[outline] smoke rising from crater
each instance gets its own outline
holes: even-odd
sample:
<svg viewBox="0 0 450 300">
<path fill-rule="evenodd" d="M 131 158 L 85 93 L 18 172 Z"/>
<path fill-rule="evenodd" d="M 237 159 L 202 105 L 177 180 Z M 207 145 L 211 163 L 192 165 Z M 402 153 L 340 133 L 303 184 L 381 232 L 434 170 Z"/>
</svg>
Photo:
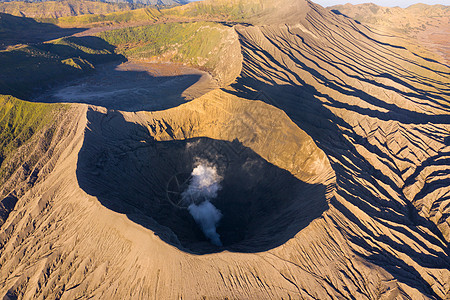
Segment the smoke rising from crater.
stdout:
<svg viewBox="0 0 450 300">
<path fill-rule="evenodd" d="M 222 179 L 217 173 L 215 166 L 210 166 L 206 163 L 200 163 L 192 172 L 192 176 L 189 185 L 185 191 L 181 194 L 183 202 L 187 205 L 190 213 L 196 222 L 201 228 L 206 237 L 216 246 L 222 246 L 220 236 L 216 231 L 217 224 L 222 217 L 222 213 L 209 201 L 217 196 L 217 192 L 221 189 L 220 182 Z"/>
</svg>

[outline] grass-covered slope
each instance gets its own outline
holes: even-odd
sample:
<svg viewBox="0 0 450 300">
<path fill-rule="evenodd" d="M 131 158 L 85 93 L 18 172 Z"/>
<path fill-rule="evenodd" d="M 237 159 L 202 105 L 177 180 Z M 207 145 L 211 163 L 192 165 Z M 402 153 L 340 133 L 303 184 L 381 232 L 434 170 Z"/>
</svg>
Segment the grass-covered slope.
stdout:
<svg viewBox="0 0 450 300">
<path fill-rule="evenodd" d="M 254 24 L 267 23 L 290 23 L 295 22 L 303 17 L 308 10 L 307 1 L 302 0 L 300 1 L 280 0 L 273 2 L 254 0 L 226 0 L 222 1 L 206 0 L 205 1 L 193 2 L 181 6 L 167 7 L 149 7 L 126 11 L 120 11 L 107 14 L 84 15 L 78 16 L 68 16 L 55 19 L 46 19 L 46 21 L 52 22 L 64 27 L 73 26 L 101 26 L 114 24 L 133 23 L 171 22 L 190 21 L 209 21 L 250 23 Z"/>
<path fill-rule="evenodd" d="M 233 21 L 248 21 L 250 17 L 252 17 L 261 12 L 265 7 L 260 1 L 250 0 L 227 0 L 225 1 L 204 1 L 194 2 L 187 5 L 164 10 L 164 14 L 169 15 L 188 18 L 196 17 L 199 18 L 209 18 Z"/>
<path fill-rule="evenodd" d="M 160 18 L 161 14 L 159 10 L 153 7 L 148 7 L 144 8 L 117 12 L 106 14 L 88 14 L 77 16 L 71 16 L 63 17 L 56 19 L 46 19 L 46 21 L 53 22 L 58 25 L 66 27 L 75 26 L 96 26 L 116 24 L 131 22 L 155 22 Z"/>
<path fill-rule="evenodd" d="M 26 2 L 19 1 L 5 2 L 0 2 L 0 12 L 11 14 L 17 16 L 22 16 L 34 18 L 56 18 L 66 16 L 74 16 L 86 14 L 105 14 L 120 11 L 129 10 L 134 8 L 134 5 L 127 3 L 104 3 L 97 1 L 71 0 L 65 1 L 62 1 Z"/>
<path fill-rule="evenodd" d="M 209 22 L 195 22 L 191 23 L 173 23 L 157 24 L 145 26 L 124 28 L 100 33 L 99 37 L 108 43 L 117 47 L 117 52 L 131 59 L 139 59 L 165 61 L 170 61 L 188 64 L 211 72 L 221 83 L 232 81 L 237 75 L 240 70 L 240 60 L 239 45 L 236 34 L 232 29 L 221 24 Z"/>
<path fill-rule="evenodd" d="M 130 0 L 115 0 L 107 1 L 85 0 L 73 0 L 33 1 L 26 0 L 28 1 L 10 1 L 0 2 L 0 11 L 18 16 L 37 17 L 50 17 L 55 18 L 63 16 L 73 16 L 85 14 L 102 14 L 133 9 L 146 6 L 166 6 L 170 7 L 176 5 L 184 4 L 188 1 L 178 0 L 140 0 L 136 1 Z"/>
<path fill-rule="evenodd" d="M 122 58 L 114 53 L 114 48 L 99 38 L 93 37 L 69 37 L 41 44 L 26 46 L 19 46 L 13 49 L 0 51 L 0 64 L 2 68 L 0 75 L 0 94 L 9 94 L 19 97 L 28 97 L 34 90 L 44 88 L 50 84 L 78 75 L 88 72 L 94 69 L 95 64 L 120 59 Z"/>
<path fill-rule="evenodd" d="M 37 22 L 37 21 L 30 18 L 26 18 L 22 17 L 14 16 L 10 14 L 5 13 L 1 12 L 3 13 L 0 13 L 0 34 L 4 34 L 9 31 L 16 30 L 16 31 L 29 29 L 32 26 L 36 26 Z M 5 37 L 0 35 L 1 38 Z M 50 24 L 50 26 L 54 26 L 52 25 Z M 2 4 L 1 2 L 0 5 Z"/>
<path fill-rule="evenodd" d="M 170 51 L 173 52 L 173 58 L 176 60 L 187 60 L 198 65 L 202 63 L 198 61 L 200 57 L 211 56 L 216 56 L 215 53 L 210 53 L 219 43 L 225 28 L 219 24 L 200 22 L 198 23 L 175 23 L 161 24 L 139 27 L 125 28 L 101 33 L 100 37 L 109 43 L 118 47 L 118 51 L 129 57 L 138 58 L 145 58 L 159 56 Z"/>
<path fill-rule="evenodd" d="M 14 16 L 9 14 L 1 13 L 0 11 L 0 50 L 5 49 L 9 46 L 19 44 L 39 43 L 50 40 L 73 34 L 82 30 L 79 28 L 61 28 L 51 23 L 39 22 L 34 19 L 30 18 Z"/>
<path fill-rule="evenodd" d="M 274 23 L 278 24 L 295 23 L 304 18 L 310 8 L 307 0 L 282 0 L 272 1 L 250 0 L 224 0 L 220 1 L 212 0 L 203 0 L 205 1 L 193 2 L 186 5 L 163 10 L 163 13 L 168 16 L 174 16 L 186 18 L 195 18 L 245 23 L 258 24 L 269 24 Z"/>
<path fill-rule="evenodd" d="M 22 161 L 11 161 L 7 164 L 2 163 L 21 146 L 27 143 L 33 136 L 38 131 L 52 122 L 55 110 L 63 109 L 64 105 L 52 104 L 32 103 L 20 100 L 11 96 L 0 95 L 0 187 Z M 45 137 L 50 140 L 52 135 L 50 131 Z M 43 144 L 49 144 L 44 139 Z"/>
<path fill-rule="evenodd" d="M 18 200 L 32 188 L 44 177 L 52 171 L 61 152 L 55 148 L 71 130 L 66 121 L 74 114 L 69 105 L 57 104 L 32 103 L 9 96 L 0 95 L 0 226 L 2 226 L 9 215 L 14 209 Z M 0 241 L 0 249 L 2 244 Z"/>
</svg>

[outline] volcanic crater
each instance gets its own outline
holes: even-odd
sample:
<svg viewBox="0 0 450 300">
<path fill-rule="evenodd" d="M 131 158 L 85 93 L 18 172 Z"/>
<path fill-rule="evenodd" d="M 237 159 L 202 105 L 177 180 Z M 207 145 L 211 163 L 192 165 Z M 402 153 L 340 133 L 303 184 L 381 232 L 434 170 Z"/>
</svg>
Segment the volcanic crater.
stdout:
<svg viewBox="0 0 450 300">
<path fill-rule="evenodd" d="M 198 254 L 216 253 L 226 250 L 236 252 L 260 252 L 279 246 L 294 236 L 327 209 L 327 185 L 317 181 L 317 174 L 314 170 L 308 175 L 294 176 L 292 172 L 274 164 L 254 151 L 251 144 L 246 146 L 239 140 L 239 134 L 225 139 L 216 136 L 212 133 L 179 139 L 174 132 L 194 132 L 192 116 L 186 115 L 185 120 L 179 120 L 181 129 L 168 118 L 159 118 L 152 113 L 141 112 L 137 113 L 148 121 L 148 114 L 153 115 L 155 123 L 166 127 L 164 133 L 173 135 L 166 139 L 154 133 L 162 131 L 138 122 L 129 122 L 122 112 L 98 110 L 92 109 L 87 113 L 91 130 L 86 130 L 84 144 L 79 156 L 77 174 L 80 185 L 87 193 L 96 197 L 105 206 L 114 211 L 126 214 L 129 219 L 150 229 L 164 241 L 186 252 Z M 220 177 L 220 188 L 215 198 L 209 200 L 223 215 L 216 226 L 223 246 L 216 246 L 209 241 L 189 212 L 181 196 L 190 182 L 192 170 L 201 163 L 214 167 Z M 281 141 L 273 141 L 264 146 L 265 151 L 276 155 L 276 146 Z M 291 136 L 290 139 L 309 144 L 305 136 Z M 300 148 L 292 147 L 292 153 L 281 154 L 296 157 Z M 326 160 L 320 161 L 321 168 L 329 172 Z M 310 151 L 303 154 L 303 160 L 310 158 Z M 312 157 L 321 151 L 315 146 Z M 244 133 L 252 128 L 236 128 Z M 186 105 L 198 105 L 198 99 Z M 227 116 L 215 114 L 220 120 Z M 239 106 L 242 111 L 242 104 L 234 103 Z M 209 128 L 199 124 L 199 128 Z M 307 180 L 309 176 L 315 180 Z"/>
</svg>

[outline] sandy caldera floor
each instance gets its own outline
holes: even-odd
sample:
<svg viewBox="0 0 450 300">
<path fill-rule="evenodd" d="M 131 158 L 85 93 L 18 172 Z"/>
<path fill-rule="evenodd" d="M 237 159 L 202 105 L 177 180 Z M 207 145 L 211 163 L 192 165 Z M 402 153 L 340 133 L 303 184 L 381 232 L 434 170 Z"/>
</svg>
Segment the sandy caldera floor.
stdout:
<svg viewBox="0 0 450 300">
<path fill-rule="evenodd" d="M 208 73 L 181 65 L 170 63 L 157 63 L 128 61 L 124 63 L 113 63 L 100 66 L 94 73 L 56 87 L 37 97 L 34 101 L 45 102 L 56 102 L 85 103 L 123 111 L 162 110 L 177 106 L 202 95 L 218 87 L 216 83 Z"/>
</svg>

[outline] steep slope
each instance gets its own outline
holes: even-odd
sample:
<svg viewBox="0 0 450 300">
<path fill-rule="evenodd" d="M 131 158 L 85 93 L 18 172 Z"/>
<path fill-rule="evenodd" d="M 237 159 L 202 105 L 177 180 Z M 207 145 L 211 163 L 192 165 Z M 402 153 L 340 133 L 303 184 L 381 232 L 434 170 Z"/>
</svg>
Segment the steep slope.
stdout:
<svg viewBox="0 0 450 300">
<path fill-rule="evenodd" d="M 435 26 L 439 26 L 445 24 L 449 17 L 450 11 L 450 7 L 443 5 L 432 5 L 418 4 L 412 5 L 406 8 L 394 7 L 383 7 L 371 3 L 356 5 L 349 4 L 332 6 L 327 8 L 329 9 L 345 15 L 358 21 L 365 23 L 393 29 L 409 34 L 416 34 L 420 31 L 426 30 L 428 27 Z"/>
<path fill-rule="evenodd" d="M 188 1 L 184 0 L 103 0 L 103 2 L 120 3 L 140 4 L 148 5 L 167 6 L 176 5 L 180 5 L 188 3 Z"/>
<path fill-rule="evenodd" d="M 263 26 L 265 12 L 257 11 L 244 23 L 231 27 L 236 33 L 227 35 L 241 45 L 228 49 L 242 52 L 231 56 L 241 59 L 241 72 L 231 85 L 210 92 L 183 105 L 160 112 L 121 112 L 93 106 L 70 104 L 68 114 L 62 114 L 64 133 L 52 142 L 56 155 L 51 173 L 45 173 L 20 197 L 0 230 L 0 294 L 12 298 L 72 298 L 243 299 L 270 299 L 293 298 L 318 299 L 446 299 L 450 292 L 449 229 L 450 189 L 449 164 L 450 142 L 449 69 L 446 65 L 411 52 L 398 44 L 398 38 L 381 35 L 345 17 L 336 15 L 308 1 L 295 0 L 284 25 L 270 17 Z M 224 239 L 224 246 L 215 246 L 208 242 L 184 208 L 179 206 L 180 181 L 192 171 L 199 159 L 215 165 L 224 178 L 222 190 L 214 203 L 225 214 L 217 229 Z M 269 9 L 275 15 L 287 15 L 285 10 Z"/>
<path fill-rule="evenodd" d="M 3 224 L 19 198 L 28 190 L 33 187 L 40 174 L 52 171 L 50 167 L 43 167 L 53 157 L 52 140 L 58 137 L 64 129 L 57 129 L 60 119 L 57 115 L 63 115 L 66 111 L 66 107 L 62 105 L 53 105 L 30 103 L 13 98 L 9 96 L 0 96 L 0 102 L 1 106 L 0 113 L 0 136 L 1 140 L 0 149 L 0 197 L 2 200 L 0 203 L 0 224 Z"/>
<path fill-rule="evenodd" d="M 74 34 L 74 33 L 82 31 L 82 29 L 66 28 L 62 28 L 50 23 L 42 23 L 30 18 L 19 17 L 4 13 L 0 13 L 0 50 L 19 44 L 40 43 L 53 39 Z"/>
<path fill-rule="evenodd" d="M 87 14 L 105 14 L 118 11 L 130 10 L 135 7 L 129 4 L 118 4 L 106 3 L 95 1 L 90 1 L 78 0 L 76 1 L 70 0 L 68 1 L 56 1 L 34 2 L 23 2 L 19 1 L 7 2 L 0 2 L 0 12 L 18 16 L 34 18 L 57 18 L 65 16 L 73 16 Z"/>
<path fill-rule="evenodd" d="M 285 111 L 296 124 L 310 134 L 329 158 L 337 177 L 337 192 L 333 206 L 337 209 L 334 223 L 348 228 L 343 231 L 351 248 L 367 259 L 394 274 L 400 289 L 410 294 L 406 286 L 418 288 L 420 292 L 443 298 L 448 294 L 448 269 L 449 213 L 448 140 L 450 116 L 448 103 L 449 95 L 449 69 L 444 65 L 421 58 L 396 45 L 394 40 L 375 34 L 354 22 L 337 17 L 317 6 L 311 4 L 312 12 L 296 26 L 237 27 L 244 53 L 243 72 L 234 86 L 238 95 L 263 100 Z M 409 274 L 396 273 L 397 267 L 409 270 Z M 412 238 L 416 241 L 407 245 L 402 243 Z M 436 276 L 428 277 L 432 270 L 437 270 Z"/>
<path fill-rule="evenodd" d="M 280 24 L 294 22 L 305 17 L 310 8 L 306 1 L 292 1 L 286 0 L 270 1 L 248 0 L 223 0 L 221 1 L 207 0 L 206 1 L 192 2 L 186 5 L 163 10 L 165 15 L 174 15 L 179 17 L 192 18 L 206 18 L 218 20 L 226 20 L 232 22 L 256 23 L 263 24 Z"/>
<path fill-rule="evenodd" d="M 27 46 L 23 45 L 19 45 L 7 50 L 0 51 L 0 63 L 3 66 L 0 75 L 0 93 L 12 95 L 18 97 L 28 97 L 37 91 L 45 89 L 50 85 L 74 77 L 91 72 L 95 69 L 95 65 L 106 62 L 122 60 L 123 57 L 114 53 L 114 47 L 103 40 L 95 37 L 66 37 L 68 38 L 59 39 L 44 43 Z"/>
<path fill-rule="evenodd" d="M 118 29 L 99 33 L 99 37 L 116 47 L 116 52 L 132 60 L 138 60 L 162 62 L 174 62 L 187 64 L 210 72 L 220 86 L 225 86 L 233 82 L 240 72 L 242 57 L 236 32 L 231 28 L 221 24 L 210 22 L 192 22 L 188 23 L 169 23 Z"/>
<path fill-rule="evenodd" d="M 157 113 L 121 113 L 94 107 L 73 108 L 67 125 L 68 135 L 59 139 L 55 149 L 62 152 L 53 172 L 46 176 L 21 198 L 2 229 L 2 293 L 12 297 L 55 297 L 69 298 L 90 296 L 108 298 L 138 297 L 146 298 L 156 295 L 163 298 L 215 296 L 220 297 L 226 295 L 237 298 L 287 296 L 292 284 L 282 279 L 284 275 L 273 269 L 272 255 L 252 253 L 282 244 L 320 215 L 327 206 L 326 202 L 332 190 L 333 173 L 327 160 L 311 139 L 288 119 L 284 113 L 265 104 L 242 100 L 220 91 L 214 91 L 181 107 Z M 289 181 L 294 198 L 277 208 L 276 202 L 263 209 L 274 212 L 261 215 L 256 211 L 243 240 L 226 247 L 229 251 L 208 255 L 192 255 L 191 252 L 217 252 L 209 243 L 194 236 L 184 235 L 179 231 L 187 228 L 170 222 L 185 222 L 182 212 L 171 205 L 164 192 L 165 182 L 191 164 L 184 148 L 194 149 L 191 159 L 197 157 L 210 160 L 222 168 L 228 168 L 235 159 L 243 158 L 250 169 L 265 168 L 266 160 L 273 163 L 272 167 L 285 168 L 284 176 L 294 176 Z M 283 188 L 283 182 L 272 181 L 273 188 Z M 234 284 L 246 286 L 252 290 L 233 288 Z M 270 282 L 274 279 L 282 285 L 270 287 Z M 24 262 L 41 261 L 29 268 Z M 161 214 L 168 214 L 175 218 L 162 218 Z M 260 170 L 249 175 L 267 174 Z M 285 143 L 281 148 L 278 139 L 283 139 Z M 219 153 L 226 160 L 216 160 Z M 261 281 L 269 284 L 265 289 L 261 285 Z M 217 141 L 210 144 L 204 137 Z M 25 253 L 19 254 L 20 249 L 28 249 Z M 174 276 L 181 273 L 194 276 Z M 302 189 L 301 197 L 295 189 Z M 179 155 L 175 150 L 181 144 Z M 196 136 L 203 139 L 196 143 Z M 194 145 L 185 144 L 186 139 Z M 254 154 L 244 149 L 253 149 Z"/>
<path fill-rule="evenodd" d="M 392 8 L 382 7 L 372 4 L 351 5 L 351 4 L 333 6 L 328 8 L 337 13 L 342 14 L 368 25 L 375 27 L 379 30 L 386 30 L 398 35 L 399 33 L 407 35 L 417 40 L 422 44 L 434 50 L 437 54 L 442 56 L 449 64 L 450 60 L 450 49 L 447 42 L 450 34 L 450 6 L 438 5 L 427 5 L 419 3 L 408 7 L 404 9 L 397 7 Z"/>
<path fill-rule="evenodd" d="M 133 4 L 154 5 L 167 6 L 174 5 L 178 5 L 187 3 L 187 1 L 181 0 L 101 0 L 97 2 L 108 3 L 125 3 L 133 5 Z M 26 2 L 35 3 L 40 3 L 51 2 L 53 1 L 39 0 L 32 0 Z M 21 0 L 16 1 L 14 0 L 3 0 L 0 2 L 21 2 Z"/>
</svg>

